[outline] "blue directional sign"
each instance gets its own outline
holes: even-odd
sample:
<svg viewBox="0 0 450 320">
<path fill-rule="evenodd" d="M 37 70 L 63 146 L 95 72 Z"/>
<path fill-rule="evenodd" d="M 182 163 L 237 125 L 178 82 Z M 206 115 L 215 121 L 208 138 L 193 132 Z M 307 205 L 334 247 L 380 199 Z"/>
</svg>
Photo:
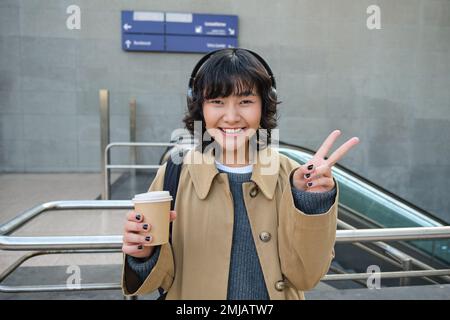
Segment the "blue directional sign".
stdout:
<svg viewBox="0 0 450 320">
<path fill-rule="evenodd" d="M 200 14 L 190 13 L 171 13 L 144 11 L 128 11 L 122 11 L 121 17 L 122 45 L 122 49 L 126 51 L 156 51 L 179 52 L 189 52 L 204 53 L 219 49 L 237 47 L 238 43 L 238 17 L 234 15 Z"/>
<path fill-rule="evenodd" d="M 143 33 L 152 34 L 164 34 L 164 12 L 154 12 L 132 11 L 122 11 L 122 24 L 121 28 L 123 33 L 128 33 L 139 34 Z"/>
<path fill-rule="evenodd" d="M 164 35 L 137 34 L 124 34 L 122 38 L 122 49 L 126 51 L 165 51 L 165 46 Z"/>
<path fill-rule="evenodd" d="M 166 13 L 166 34 L 184 35 L 215 36 L 237 37 L 238 25 L 238 17 L 233 15 L 222 15 L 202 14 L 180 13 Z"/>
<path fill-rule="evenodd" d="M 192 36 L 180 36 L 166 35 L 166 51 L 173 52 L 189 52 L 202 53 L 220 49 L 237 47 L 237 39 L 235 38 L 222 37 Z"/>
</svg>

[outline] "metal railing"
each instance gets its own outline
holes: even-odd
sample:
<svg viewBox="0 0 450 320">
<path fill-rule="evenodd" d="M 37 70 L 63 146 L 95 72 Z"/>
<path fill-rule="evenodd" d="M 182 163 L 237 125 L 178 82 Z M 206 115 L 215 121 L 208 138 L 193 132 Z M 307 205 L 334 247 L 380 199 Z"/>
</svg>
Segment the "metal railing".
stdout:
<svg viewBox="0 0 450 320">
<path fill-rule="evenodd" d="M 26 261 L 37 256 L 51 254 L 98 253 L 114 253 L 121 252 L 122 242 L 122 236 L 117 235 L 107 236 L 66 236 L 34 237 L 12 236 L 10 234 L 44 212 L 52 210 L 69 210 L 128 209 L 134 208 L 132 202 L 127 200 L 78 200 L 74 201 L 58 201 L 45 203 L 26 211 L 9 222 L 0 227 L 0 250 L 35 251 L 27 254 L 19 259 L 0 275 L 0 292 L 37 292 L 87 290 L 103 290 L 120 289 L 120 283 L 107 283 L 85 284 L 75 288 L 60 285 L 12 286 L 2 285 L 5 279 Z M 445 227 L 370 229 L 348 230 L 338 230 L 336 236 L 336 243 L 344 243 L 427 239 L 450 238 L 450 225 Z M 430 270 L 387 272 L 380 272 L 381 278 L 391 278 L 437 276 L 450 275 L 450 268 L 441 270 Z M 374 274 L 372 273 L 356 274 L 326 275 L 323 280 L 327 281 L 361 279 L 366 279 Z"/>
<path fill-rule="evenodd" d="M 104 188 L 102 194 L 102 200 L 109 200 L 111 196 L 110 189 L 111 181 L 110 173 L 111 169 L 150 169 L 157 170 L 162 164 L 150 165 L 139 165 L 135 164 L 137 158 L 136 147 L 175 147 L 182 149 L 193 147 L 194 143 L 190 136 L 189 137 L 181 135 L 177 137 L 176 142 L 133 142 L 118 142 L 110 143 L 106 145 L 102 154 L 102 164 L 103 162 L 102 175 L 104 184 Z M 116 164 L 114 165 L 110 164 L 110 150 L 115 147 L 131 147 L 130 152 L 130 160 L 131 164 Z M 130 103 L 130 119 L 135 118 L 136 108 L 135 104 L 137 103 L 133 99 Z M 135 121 L 131 120 L 130 136 L 135 140 Z"/>
<path fill-rule="evenodd" d="M 110 127 L 109 98 L 109 91 L 105 89 L 101 89 L 99 92 L 99 102 L 100 124 L 100 152 L 101 164 L 105 163 L 105 154 L 104 150 L 110 141 Z M 102 199 L 104 200 L 106 199 L 104 194 L 102 194 Z M 107 171 L 106 174 L 110 174 Z M 109 157 L 109 152 L 108 155 Z"/>
<path fill-rule="evenodd" d="M 122 164 L 118 165 L 112 165 L 109 163 L 110 159 L 110 150 L 114 147 L 152 147 L 171 147 L 179 145 L 175 143 L 162 143 L 156 142 L 152 143 L 134 142 L 117 142 L 108 144 L 105 148 L 104 155 L 104 164 L 103 168 L 102 173 L 104 184 L 104 189 L 102 195 L 103 200 L 110 200 L 110 169 L 152 169 L 157 170 L 162 165 L 135 165 L 137 164 L 125 165 Z"/>
<path fill-rule="evenodd" d="M 370 243 L 374 246 L 380 249 L 383 253 L 377 251 L 367 246 L 368 245 L 355 242 L 351 244 L 384 261 L 405 271 L 410 271 L 414 266 L 424 270 L 436 270 L 433 267 L 415 258 L 384 242 L 378 241 Z M 351 230 L 356 230 L 358 229 L 341 220 L 338 220 L 338 227 L 342 229 Z M 339 204 L 339 212 L 351 212 L 356 213 L 352 209 L 342 204 Z M 400 286 L 404 286 L 409 285 L 409 278 L 400 278 Z M 433 284 L 437 284 L 439 283 L 430 278 L 425 277 L 423 278 Z M 450 276 L 442 276 L 440 278 L 450 283 Z"/>
<path fill-rule="evenodd" d="M 8 222 L 0 226 L 0 250 L 19 251 L 35 251 L 26 254 L 13 263 L 0 274 L 0 292 L 9 293 L 42 292 L 78 291 L 95 290 L 116 290 L 121 288 L 120 283 L 102 283 L 82 284 L 76 287 L 72 287 L 65 285 L 50 285 L 18 286 L 2 285 L 9 276 L 26 261 L 38 256 L 56 254 L 121 253 L 121 248 L 122 236 L 73 236 L 39 237 L 29 237 L 9 236 L 12 232 L 16 231 L 45 212 L 57 210 L 79 210 L 120 209 L 129 209 L 133 207 L 132 201 L 120 200 L 78 200 L 76 201 L 56 201 L 44 203 L 30 209 L 24 212 Z"/>
<path fill-rule="evenodd" d="M 380 279 L 394 278 L 417 277 L 442 276 L 446 275 L 450 275 L 450 269 L 443 269 L 439 270 L 427 270 L 405 271 L 386 272 L 372 273 L 364 273 L 344 274 L 340 274 L 326 275 L 321 281 L 354 280 L 363 280 L 372 277 L 376 274 L 380 275 Z"/>
</svg>

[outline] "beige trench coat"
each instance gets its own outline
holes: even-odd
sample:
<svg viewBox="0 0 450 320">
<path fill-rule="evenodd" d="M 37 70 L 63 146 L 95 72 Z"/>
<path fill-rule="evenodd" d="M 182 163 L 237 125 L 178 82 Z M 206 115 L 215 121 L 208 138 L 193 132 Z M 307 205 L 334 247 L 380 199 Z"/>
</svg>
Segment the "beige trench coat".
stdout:
<svg viewBox="0 0 450 320">
<path fill-rule="evenodd" d="M 122 287 L 125 295 L 140 295 L 149 293 L 161 287 L 168 292 L 166 299 L 214 299 L 223 300 L 227 298 L 228 279 L 233 230 L 233 203 L 226 173 L 219 173 L 214 163 L 214 156 L 210 150 L 203 154 L 198 151 L 190 150 L 186 156 L 182 168 L 175 206 L 177 217 L 173 224 L 172 244 L 162 245 L 159 258 L 155 267 L 142 284 L 124 261 L 122 277 Z M 327 213 L 308 215 L 297 209 L 294 205 L 289 178 L 299 164 L 270 148 L 259 151 L 250 181 L 243 184 L 243 195 L 259 259 L 270 299 L 304 299 L 303 291 L 313 289 L 327 272 L 334 256 L 339 190 L 336 180 L 337 193 L 334 203 Z M 158 171 L 149 191 L 163 190 L 165 163 Z"/>
</svg>

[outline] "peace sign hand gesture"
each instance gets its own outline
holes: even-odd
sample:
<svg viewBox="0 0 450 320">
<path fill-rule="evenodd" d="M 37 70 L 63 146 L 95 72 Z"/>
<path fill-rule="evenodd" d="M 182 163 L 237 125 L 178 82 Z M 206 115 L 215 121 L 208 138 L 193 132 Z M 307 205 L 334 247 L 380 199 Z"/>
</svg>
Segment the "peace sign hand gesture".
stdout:
<svg viewBox="0 0 450 320">
<path fill-rule="evenodd" d="M 335 186 L 332 174 L 332 166 L 340 160 L 348 151 L 359 143 L 359 138 L 353 137 L 348 140 L 335 151 L 333 153 L 326 161 L 325 158 L 331 148 L 342 132 L 339 130 L 334 130 L 326 139 L 312 159 L 308 161 L 305 165 L 300 166 L 293 174 L 293 184 L 296 189 L 308 192 L 326 192 L 332 190 Z"/>
</svg>

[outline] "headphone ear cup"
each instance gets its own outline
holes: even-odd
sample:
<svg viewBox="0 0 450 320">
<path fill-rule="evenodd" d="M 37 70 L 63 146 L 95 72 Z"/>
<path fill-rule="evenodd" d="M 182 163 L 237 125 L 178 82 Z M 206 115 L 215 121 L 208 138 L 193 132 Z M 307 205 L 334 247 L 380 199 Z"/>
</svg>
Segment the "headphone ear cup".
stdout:
<svg viewBox="0 0 450 320">
<path fill-rule="evenodd" d="M 270 91 L 270 95 L 273 100 L 277 101 L 277 90 L 272 86 Z"/>
</svg>

